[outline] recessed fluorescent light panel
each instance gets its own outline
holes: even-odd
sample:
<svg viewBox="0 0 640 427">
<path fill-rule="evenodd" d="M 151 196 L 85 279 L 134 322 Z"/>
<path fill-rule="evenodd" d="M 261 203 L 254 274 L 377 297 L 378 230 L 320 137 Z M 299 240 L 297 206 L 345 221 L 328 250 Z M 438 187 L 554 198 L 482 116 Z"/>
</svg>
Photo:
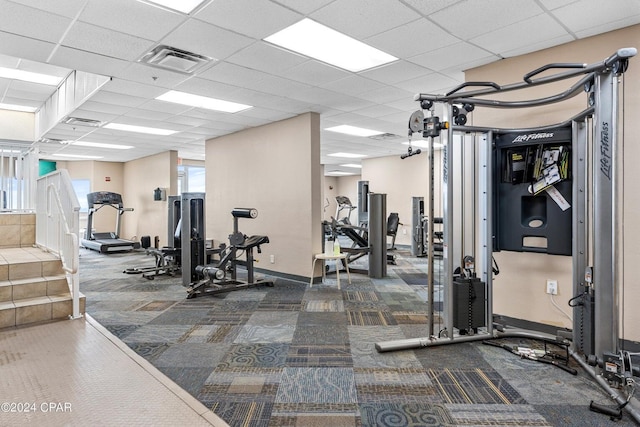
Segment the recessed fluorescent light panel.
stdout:
<svg viewBox="0 0 640 427">
<path fill-rule="evenodd" d="M 178 132 L 178 131 L 157 128 L 146 127 L 142 126 L 129 125 L 116 123 L 110 123 L 103 126 L 103 128 L 133 132 L 149 134 L 166 136 L 174 134 Z"/>
<path fill-rule="evenodd" d="M 352 158 L 359 158 L 366 157 L 366 155 L 362 154 L 347 153 L 340 152 L 336 153 L 329 154 L 327 155 L 333 157 Z"/>
<path fill-rule="evenodd" d="M 328 128 L 325 128 L 325 130 L 356 136 L 367 137 L 383 134 L 384 132 L 363 128 L 347 125 L 339 125 L 341 126 L 336 126 Z"/>
<path fill-rule="evenodd" d="M 340 166 L 345 167 L 353 168 L 357 168 L 361 169 L 362 167 L 362 165 L 358 164 L 343 164 Z"/>
<path fill-rule="evenodd" d="M 158 100 L 207 109 L 231 113 L 235 113 L 241 111 L 251 108 L 253 106 L 206 97 L 178 91 L 171 90 L 155 98 Z"/>
<path fill-rule="evenodd" d="M 352 72 L 358 72 L 386 64 L 399 59 L 395 57 L 341 33 L 309 19 L 306 18 L 264 39 L 268 42 L 284 48 Z"/>
<path fill-rule="evenodd" d="M 331 171 L 326 174 L 333 175 L 340 175 L 345 176 L 350 175 L 354 175 L 354 173 L 342 171 Z"/>
<path fill-rule="evenodd" d="M 187 14 L 191 13 L 191 12 L 203 2 L 203 0 L 147 0 L 147 2 L 152 3 L 174 10 Z"/>
<path fill-rule="evenodd" d="M 112 149 L 121 150 L 132 149 L 133 146 L 113 144 L 95 142 L 85 141 L 69 141 L 69 145 L 79 146 L 99 148 Z"/>
<path fill-rule="evenodd" d="M 7 110 L 23 112 L 28 112 L 32 113 L 38 110 L 34 107 L 30 107 L 11 104 L 8 104 L 0 103 L 0 109 Z"/>
<path fill-rule="evenodd" d="M 39 73 L 25 71 L 23 70 L 0 67 L 0 77 L 4 78 L 24 81 L 34 83 L 56 86 L 62 81 L 62 77 L 53 76 Z"/>
</svg>

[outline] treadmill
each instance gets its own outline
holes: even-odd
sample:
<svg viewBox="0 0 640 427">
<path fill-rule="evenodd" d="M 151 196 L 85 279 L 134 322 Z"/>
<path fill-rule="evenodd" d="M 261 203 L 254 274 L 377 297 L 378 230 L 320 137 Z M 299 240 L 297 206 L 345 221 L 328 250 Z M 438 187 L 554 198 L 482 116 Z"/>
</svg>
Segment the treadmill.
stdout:
<svg viewBox="0 0 640 427">
<path fill-rule="evenodd" d="M 102 253 L 120 252 L 129 251 L 140 248 L 140 243 L 120 238 L 120 218 L 123 213 L 127 211 L 133 211 L 133 208 L 124 208 L 121 195 L 113 192 L 100 191 L 87 194 L 88 210 L 87 225 L 84 237 L 81 241 L 81 245 L 85 248 L 98 251 Z M 115 232 L 93 232 L 93 216 L 95 212 L 107 206 L 117 210 Z"/>
</svg>

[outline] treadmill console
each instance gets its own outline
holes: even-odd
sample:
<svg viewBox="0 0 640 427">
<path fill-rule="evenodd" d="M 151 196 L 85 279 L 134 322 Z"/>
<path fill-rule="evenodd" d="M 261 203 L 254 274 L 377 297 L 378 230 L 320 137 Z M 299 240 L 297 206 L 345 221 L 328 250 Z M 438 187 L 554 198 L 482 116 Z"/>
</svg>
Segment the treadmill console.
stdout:
<svg viewBox="0 0 640 427">
<path fill-rule="evenodd" d="M 89 206 L 96 205 L 122 205 L 122 196 L 117 193 L 102 191 L 87 194 L 87 200 Z"/>
</svg>

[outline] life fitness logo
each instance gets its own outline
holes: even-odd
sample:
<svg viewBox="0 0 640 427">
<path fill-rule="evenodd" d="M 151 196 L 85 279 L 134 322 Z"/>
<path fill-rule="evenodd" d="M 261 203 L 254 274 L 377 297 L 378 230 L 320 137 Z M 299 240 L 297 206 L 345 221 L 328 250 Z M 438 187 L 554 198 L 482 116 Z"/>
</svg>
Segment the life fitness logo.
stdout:
<svg viewBox="0 0 640 427">
<path fill-rule="evenodd" d="M 534 133 L 519 135 L 511 142 L 514 143 L 527 142 L 529 141 L 541 139 L 546 139 L 551 138 L 555 135 L 554 134 L 553 132 L 546 132 L 542 133 Z"/>
</svg>

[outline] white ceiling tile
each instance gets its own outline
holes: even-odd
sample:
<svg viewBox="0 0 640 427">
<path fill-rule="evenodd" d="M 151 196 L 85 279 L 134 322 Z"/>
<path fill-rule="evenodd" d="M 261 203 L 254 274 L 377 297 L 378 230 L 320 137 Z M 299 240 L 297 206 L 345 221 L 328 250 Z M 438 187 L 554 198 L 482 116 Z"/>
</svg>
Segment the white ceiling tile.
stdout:
<svg viewBox="0 0 640 427">
<path fill-rule="evenodd" d="M 190 78 L 190 76 L 181 73 L 165 70 L 139 63 L 133 61 L 124 69 L 112 75 L 115 77 L 121 78 L 125 80 L 133 81 L 168 89 L 172 88 Z"/>
<path fill-rule="evenodd" d="M 122 79 L 120 78 L 113 78 L 102 88 L 106 91 L 145 98 L 154 98 L 166 92 L 167 88 L 160 87 Z"/>
<path fill-rule="evenodd" d="M 17 80 L 13 80 L 9 87 L 9 91 L 16 93 L 32 94 L 33 98 L 31 99 L 47 99 L 53 92 L 57 88 L 54 86 L 41 84 Z M 15 97 L 15 94 L 10 95 Z"/>
<path fill-rule="evenodd" d="M 346 78 L 323 85 L 320 85 L 324 88 L 338 92 L 356 96 L 373 90 L 382 89 L 385 85 L 380 82 L 369 79 L 359 75 L 354 74 Z"/>
<path fill-rule="evenodd" d="M 471 40 L 472 43 L 481 46 L 495 54 L 500 55 L 511 50 L 521 48 L 523 38 L 527 37 L 529 43 L 534 44 L 543 43 L 547 40 L 554 39 L 568 35 L 565 29 L 556 21 L 548 15 L 539 15 L 530 19 L 510 25 L 499 28 L 494 31 L 484 34 Z"/>
<path fill-rule="evenodd" d="M 219 60 L 223 59 L 253 43 L 252 39 L 195 19 L 190 19 L 163 39 L 161 43 L 177 48 L 213 58 Z"/>
<path fill-rule="evenodd" d="M 16 34 L 43 41 L 54 42 L 58 42 L 71 22 L 68 18 L 30 7 L 25 6 L 4 0 L 0 0 L 0 27 L 4 32 Z"/>
<path fill-rule="evenodd" d="M 401 58 L 405 58 L 454 44 L 460 41 L 458 38 L 450 34 L 437 25 L 426 19 L 422 18 L 415 21 L 400 26 L 368 38 L 364 41 L 369 44 L 390 54 Z"/>
<path fill-rule="evenodd" d="M 607 28 L 601 31 L 606 31 L 624 26 L 626 24 L 608 26 L 607 23 L 611 23 L 615 24 L 618 21 L 623 21 L 640 15 L 640 0 L 616 0 L 615 7 L 603 7 L 602 1 L 594 0 L 582 0 L 577 3 L 572 3 L 553 11 L 554 16 L 564 25 L 575 33 L 581 32 L 588 33 L 590 29 L 607 25 Z M 592 12 L 597 9 L 597 13 Z"/>
<path fill-rule="evenodd" d="M 100 113 L 104 113 L 109 114 L 115 116 L 119 116 L 125 113 L 130 110 L 130 107 L 118 106 L 110 104 L 95 102 L 90 99 L 83 104 L 83 109 Z"/>
<path fill-rule="evenodd" d="M 384 104 L 390 102 L 397 101 L 408 97 L 411 98 L 413 97 L 413 93 L 402 89 L 390 86 L 386 86 L 376 90 L 369 91 L 358 96 L 375 103 Z"/>
<path fill-rule="evenodd" d="M 363 108 L 358 110 L 357 113 L 361 115 L 373 118 L 377 118 L 400 112 L 400 111 L 394 108 L 384 105 L 377 104 L 372 106 Z"/>
<path fill-rule="evenodd" d="M 443 93 L 463 82 L 463 80 L 456 80 L 440 73 L 432 73 L 432 74 L 398 83 L 395 85 L 403 89 L 411 92 L 415 94 L 420 93 Z"/>
<path fill-rule="evenodd" d="M 11 2 L 21 4 L 52 13 L 70 18 L 74 18 L 81 11 L 87 0 L 59 0 L 53 1 L 31 0 L 11 0 Z"/>
<path fill-rule="evenodd" d="M 347 77 L 350 73 L 341 69 L 340 69 L 314 60 L 310 60 L 288 69 L 281 74 L 282 77 L 287 78 L 313 86 L 318 86 Z"/>
<path fill-rule="evenodd" d="M 183 82 L 175 87 L 176 90 L 188 93 L 235 102 L 232 96 L 239 88 L 235 86 L 194 77 Z"/>
<path fill-rule="evenodd" d="M 169 123 L 174 123 L 186 126 L 193 127 L 203 126 L 208 124 L 209 120 L 185 116 L 186 115 L 169 115 L 163 120 Z"/>
<path fill-rule="evenodd" d="M 454 45 L 412 57 L 408 60 L 437 71 L 441 71 L 446 69 L 455 67 L 459 69 L 464 69 L 468 68 L 468 64 L 474 63 L 480 60 L 484 60 L 491 61 L 500 59 L 500 58 L 483 49 L 477 47 L 465 42 L 461 42 Z"/>
<path fill-rule="evenodd" d="M 410 113 L 419 108 L 418 102 L 413 99 L 413 97 L 406 98 L 396 101 L 385 104 L 396 109 Z"/>
<path fill-rule="evenodd" d="M 70 29 L 61 43 L 66 46 L 115 58 L 127 60 L 136 60 L 146 52 L 154 45 L 153 41 L 140 38 L 110 30 L 93 25 L 80 22 L 76 22 Z"/>
<path fill-rule="evenodd" d="M 551 11 L 567 5 L 571 3 L 573 3 L 581 1 L 582 0 L 540 0 L 540 2 L 546 9 L 551 10 Z"/>
<path fill-rule="evenodd" d="M 286 96 L 275 96 L 271 106 L 276 110 L 294 114 L 295 115 L 311 111 L 308 108 L 308 103 L 285 97 Z"/>
<path fill-rule="evenodd" d="M 396 0 L 337 0 L 311 14 L 310 18 L 329 27 L 358 39 L 363 39 L 413 21 L 420 17 L 417 13 Z"/>
<path fill-rule="evenodd" d="M 89 0 L 79 17 L 80 21 L 96 25 L 120 32 L 129 34 L 149 40 L 156 40 L 163 37 L 185 19 L 183 15 L 137 1 L 125 0 Z"/>
<path fill-rule="evenodd" d="M 123 60 L 81 50 L 74 49 L 69 47 L 60 46 L 56 49 L 54 54 L 51 58 L 50 63 L 61 66 L 65 66 L 69 68 L 101 75 L 110 76 L 115 75 L 128 66 L 127 62 Z"/>
<path fill-rule="evenodd" d="M 177 115 L 186 114 L 194 108 L 192 107 L 183 105 L 175 103 L 171 103 L 154 99 L 151 99 L 142 104 L 138 107 L 147 110 L 156 111 L 162 113 L 168 113 L 172 115 Z"/>
<path fill-rule="evenodd" d="M 573 41 L 575 38 L 568 34 L 553 39 L 549 39 L 539 42 L 524 46 L 520 46 L 514 49 L 506 51 L 501 54 L 504 58 L 512 57 L 540 50 L 559 45 Z"/>
<path fill-rule="evenodd" d="M 531 18 L 544 12 L 535 1 L 527 0 L 486 0 L 482 1 L 468 1 L 456 4 L 432 15 L 433 20 L 439 23 L 452 34 L 466 40 L 491 31 L 498 28 Z"/>
<path fill-rule="evenodd" d="M 289 118 L 293 117 L 295 115 L 290 113 L 271 109 L 259 108 L 252 108 L 242 113 L 247 116 L 258 118 L 266 120 L 270 122 L 280 121 Z"/>
<path fill-rule="evenodd" d="M 202 72 L 198 73 L 198 77 L 205 79 L 221 82 L 241 87 L 258 87 L 260 86 L 258 82 L 267 74 L 261 71 L 226 62 L 219 62 Z"/>
<path fill-rule="evenodd" d="M 274 74 L 281 74 L 283 71 L 307 61 L 309 58 L 276 47 L 265 42 L 257 42 L 226 59 L 231 63 Z"/>
<path fill-rule="evenodd" d="M 262 39 L 300 20 L 304 17 L 298 13 L 267 0 L 215 0 L 195 14 L 197 18 L 224 28 L 229 29 L 237 33 L 246 35 L 255 39 Z"/>
<path fill-rule="evenodd" d="M 422 66 L 404 60 L 400 60 L 378 68 L 360 73 L 363 76 L 380 82 L 386 84 L 391 84 L 427 75 L 433 73 L 433 71 Z"/>
<path fill-rule="evenodd" d="M 360 99 L 347 95 L 321 88 L 315 87 L 309 89 L 288 94 L 288 97 L 302 101 L 307 103 L 314 108 L 330 105 L 334 108 L 345 111 L 351 111 L 355 109 L 370 105 L 370 103 L 362 99 Z"/>
<path fill-rule="evenodd" d="M 273 0 L 274 3 L 277 3 L 305 15 L 309 14 L 314 11 L 330 3 L 335 0 Z"/>
<path fill-rule="evenodd" d="M 579 38 L 584 38 L 615 30 L 640 23 L 640 15 L 635 15 L 633 16 L 628 16 L 617 21 L 613 22 L 606 22 L 599 25 L 584 28 L 584 29 L 576 32 L 576 36 Z"/>
<path fill-rule="evenodd" d="M 37 61 L 45 62 L 56 45 L 53 43 L 41 41 L 26 37 L 22 37 L 17 35 L 6 32 L 0 30 L 0 44 L 3 54 Z"/>
<path fill-rule="evenodd" d="M 139 106 L 147 100 L 145 98 L 111 92 L 104 90 L 102 90 L 92 96 L 91 99 L 93 101 L 107 104 L 118 105 L 129 107 L 135 107 Z"/>
<path fill-rule="evenodd" d="M 427 1 L 423 0 L 403 0 L 406 4 L 412 7 L 418 11 L 425 16 L 433 15 L 434 13 L 458 3 L 462 2 L 467 0 L 431 0 Z"/>
<path fill-rule="evenodd" d="M 138 108 L 131 110 L 126 113 L 126 117 L 144 119 L 142 120 L 165 121 L 174 115 L 170 114 L 172 113 L 155 111 Z M 176 121 L 172 123 L 177 123 Z"/>
</svg>

